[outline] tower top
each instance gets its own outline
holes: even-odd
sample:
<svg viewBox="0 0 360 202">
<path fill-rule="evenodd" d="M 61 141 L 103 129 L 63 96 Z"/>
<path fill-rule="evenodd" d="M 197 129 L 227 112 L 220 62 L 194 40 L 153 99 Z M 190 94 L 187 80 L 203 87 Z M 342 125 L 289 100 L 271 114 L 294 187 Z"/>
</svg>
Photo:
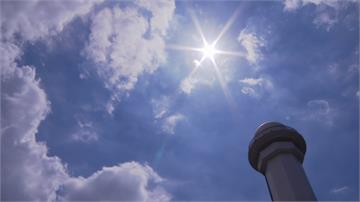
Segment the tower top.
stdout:
<svg viewBox="0 0 360 202">
<path fill-rule="evenodd" d="M 271 144 L 275 142 L 292 142 L 299 150 L 302 154 L 300 160 L 302 163 L 306 150 L 306 144 L 304 138 L 294 129 L 283 124 L 276 122 L 265 122 L 258 127 L 253 138 L 250 143 L 249 148 L 248 158 L 251 165 L 254 169 L 258 170 L 258 164 L 260 153 L 261 151 Z"/>
</svg>

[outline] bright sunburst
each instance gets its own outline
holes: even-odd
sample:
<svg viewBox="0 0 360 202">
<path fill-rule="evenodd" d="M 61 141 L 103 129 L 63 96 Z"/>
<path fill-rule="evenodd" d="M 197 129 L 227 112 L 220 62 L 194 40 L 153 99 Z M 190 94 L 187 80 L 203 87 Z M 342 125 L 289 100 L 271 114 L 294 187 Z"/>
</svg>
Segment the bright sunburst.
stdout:
<svg viewBox="0 0 360 202">
<path fill-rule="evenodd" d="M 200 36 L 202 40 L 203 44 L 202 48 L 196 47 L 190 47 L 179 45 L 170 45 L 169 48 L 187 51 L 193 51 L 200 52 L 203 54 L 200 60 L 195 60 L 195 67 L 190 74 L 189 77 L 192 77 L 195 73 L 201 66 L 203 61 L 206 59 L 210 59 L 213 65 L 212 65 L 216 73 L 216 75 L 224 93 L 231 105 L 233 102 L 231 96 L 228 90 L 222 74 L 215 60 L 215 55 L 222 54 L 222 55 L 243 56 L 241 53 L 237 52 L 218 50 L 215 47 L 221 38 L 226 32 L 235 20 L 239 11 L 239 7 L 230 18 L 222 29 L 217 37 L 212 43 L 208 43 L 204 35 L 199 22 L 197 18 L 192 10 L 190 10 L 191 17 L 196 29 Z"/>
<path fill-rule="evenodd" d="M 209 44 L 206 42 L 204 46 L 201 51 L 202 51 L 203 55 L 203 58 L 207 58 L 211 60 L 214 60 L 214 57 L 217 52 L 216 47 L 215 49 L 215 45 L 214 43 L 210 44 Z"/>
<path fill-rule="evenodd" d="M 193 10 L 190 10 L 190 14 L 193 22 L 198 33 L 203 43 L 202 48 L 200 47 L 191 47 L 180 45 L 171 45 L 167 47 L 169 48 L 176 49 L 180 50 L 201 52 L 203 55 L 201 59 L 200 60 L 196 60 L 196 66 L 199 67 L 205 59 L 209 59 L 213 62 L 214 68 L 218 68 L 217 67 L 215 60 L 215 55 L 219 54 L 223 55 L 242 56 L 243 56 L 241 53 L 237 52 L 218 50 L 215 47 L 221 38 L 227 31 L 233 23 L 235 20 L 239 11 L 239 7 L 233 14 L 227 22 L 216 38 L 215 40 L 210 43 L 209 44 L 204 35 L 199 22 Z"/>
</svg>

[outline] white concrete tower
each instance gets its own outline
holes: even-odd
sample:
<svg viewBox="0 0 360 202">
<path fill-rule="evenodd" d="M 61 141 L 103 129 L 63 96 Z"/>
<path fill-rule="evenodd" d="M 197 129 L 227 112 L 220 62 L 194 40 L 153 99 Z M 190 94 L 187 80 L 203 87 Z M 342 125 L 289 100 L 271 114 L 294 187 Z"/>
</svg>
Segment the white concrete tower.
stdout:
<svg viewBox="0 0 360 202">
<path fill-rule="evenodd" d="M 306 144 L 304 138 L 294 129 L 277 122 L 266 122 L 259 126 L 256 131 L 255 136 L 250 143 L 248 156 L 251 166 L 256 170 L 264 175 L 273 201 L 315 201 L 316 199 L 315 195 L 308 180 L 304 170 L 302 164 L 306 150 Z"/>
</svg>

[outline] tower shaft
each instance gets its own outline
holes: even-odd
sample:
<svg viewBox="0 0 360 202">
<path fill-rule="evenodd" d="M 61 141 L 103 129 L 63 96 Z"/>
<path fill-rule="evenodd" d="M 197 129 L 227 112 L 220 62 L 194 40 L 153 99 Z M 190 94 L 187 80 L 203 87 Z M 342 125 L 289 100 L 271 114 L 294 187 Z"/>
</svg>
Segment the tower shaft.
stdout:
<svg viewBox="0 0 360 202">
<path fill-rule="evenodd" d="M 315 201 L 316 199 L 315 195 L 308 180 L 304 170 L 301 164 L 297 158 L 291 153 L 280 153 L 268 161 L 266 170 L 265 175 L 269 190 L 271 194 L 272 200 L 277 201 Z"/>
</svg>

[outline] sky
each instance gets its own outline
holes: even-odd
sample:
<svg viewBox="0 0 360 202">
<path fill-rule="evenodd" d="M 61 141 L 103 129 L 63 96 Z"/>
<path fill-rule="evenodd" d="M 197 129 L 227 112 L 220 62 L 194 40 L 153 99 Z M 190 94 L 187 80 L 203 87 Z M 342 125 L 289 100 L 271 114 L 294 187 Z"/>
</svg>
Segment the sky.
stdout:
<svg viewBox="0 0 360 202">
<path fill-rule="evenodd" d="M 306 139 L 307 149 L 303 166 L 318 200 L 359 200 L 359 2 L 338 0 L 231 1 L 173 1 L 169 0 L 103 1 L 8 1 L 1 1 L 1 35 L 0 50 L 1 72 L 1 200 L 44 201 L 96 201 L 100 200 L 173 201 L 185 200 L 198 201 L 266 201 L 271 200 L 264 176 L 253 169 L 248 162 L 248 146 L 258 126 L 265 121 L 277 121 L 296 129 Z"/>
</svg>

